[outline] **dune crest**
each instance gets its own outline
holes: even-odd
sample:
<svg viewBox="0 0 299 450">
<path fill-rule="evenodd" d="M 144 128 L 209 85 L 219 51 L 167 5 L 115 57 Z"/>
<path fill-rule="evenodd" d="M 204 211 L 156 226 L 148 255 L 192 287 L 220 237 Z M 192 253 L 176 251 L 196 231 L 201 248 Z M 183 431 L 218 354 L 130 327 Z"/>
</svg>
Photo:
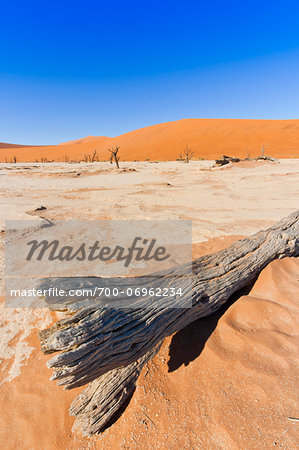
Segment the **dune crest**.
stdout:
<svg viewBox="0 0 299 450">
<path fill-rule="evenodd" d="M 266 147 L 265 154 L 278 158 L 294 158 L 299 157 L 299 120 L 254 120 L 232 119 L 184 119 L 177 121 L 164 123 L 143 128 L 115 137 L 96 137 L 92 136 L 52 146 L 25 146 L 17 148 L 7 144 L 6 149 L 1 143 L 0 152 L 0 161 L 4 162 L 16 156 L 18 162 L 26 162 L 39 161 L 43 158 L 56 161 L 73 160 L 78 161 L 83 160 L 84 156 L 97 150 L 99 160 L 109 160 L 108 148 L 116 145 L 120 146 L 120 152 L 121 160 L 175 160 L 184 154 L 185 145 L 191 145 L 196 158 L 215 159 L 224 154 L 243 158 L 250 155 L 252 157 L 260 156 L 262 145 Z"/>
<path fill-rule="evenodd" d="M 105 136 L 87 136 L 87 137 L 79 139 L 60 143 L 59 145 L 69 145 L 86 143 L 95 142 L 98 144 L 102 141 L 104 141 L 109 138 Z"/>
</svg>

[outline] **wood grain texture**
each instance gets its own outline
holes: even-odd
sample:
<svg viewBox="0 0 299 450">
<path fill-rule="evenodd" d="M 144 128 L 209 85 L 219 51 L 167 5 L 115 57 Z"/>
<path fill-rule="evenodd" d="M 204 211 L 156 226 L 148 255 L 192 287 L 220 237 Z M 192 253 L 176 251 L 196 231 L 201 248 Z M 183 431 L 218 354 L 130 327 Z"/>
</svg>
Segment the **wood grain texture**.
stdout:
<svg viewBox="0 0 299 450">
<path fill-rule="evenodd" d="M 237 242 L 225 250 L 199 258 L 189 264 L 158 274 L 151 278 L 120 279 L 114 280 L 120 286 L 134 283 L 138 286 L 174 286 L 183 288 L 183 295 L 179 297 L 168 297 L 161 299 L 146 297 L 131 298 L 128 305 L 126 298 L 120 299 L 120 305 L 116 308 L 110 307 L 100 299 L 67 299 L 63 306 L 54 302 L 53 307 L 67 308 L 72 316 L 57 323 L 49 329 L 40 333 L 41 346 L 44 353 L 60 352 L 48 362 L 48 366 L 54 369 L 52 378 L 67 389 L 90 383 L 75 401 L 70 410 L 71 414 L 76 416 L 76 427 L 82 429 L 85 434 L 92 434 L 100 431 L 123 405 L 128 397 L 134 390 L 141 368 L 156 352 L 164 338 L 182 329 L 190 323 L 215 311 L 234 293 L 252 281 L 263 268 L 276 258 L 299 255 L 299 210 L 267 230 L 258 233 L 251 237 Z M 62 289 L 72 286 L 88 287 L 108 283 L 106 278 L 58 278 L 45 280 L 43 287 L 55 286 Z"/>
<path fill-rule="evenodd" d="M 83 436 L 90 436 L 104 430 L 110 422 L 111 425 L 115 419 L 119 416 L 121 411 L 130 399 L 136 387 L 136 383 L 142 369 L 145 364 L 156 355 L 162 345 L 162 340 L 158 345 L 145 354 L 142 358 L 126 366 L 111 370 L 88 384 L 88 385 L 73 402 L 69 410 L 70 415 L 77 417 L 72 430 L 81 432 Z"/>
</svg>

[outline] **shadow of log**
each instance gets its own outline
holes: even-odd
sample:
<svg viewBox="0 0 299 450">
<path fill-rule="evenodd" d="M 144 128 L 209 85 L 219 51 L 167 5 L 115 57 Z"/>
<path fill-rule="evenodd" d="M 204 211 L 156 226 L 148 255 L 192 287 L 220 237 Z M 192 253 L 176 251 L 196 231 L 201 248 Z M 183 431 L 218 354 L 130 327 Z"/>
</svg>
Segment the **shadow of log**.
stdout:
<svg viewBox="0 0 299 450">
<path fill-rule="evenodd" d="M 256 280 L 255 279 L 245 287 L 234 294 L 229 298 L 228 302 L 221 307 L 218 311 L 207 317 L 196 320 L 174 335 L 170 344 L 169 353 L 170 358 L 168 362 L 169 372 L 172 372 L 178 369 L 183 364 L 186 366 L 192 361 L 199 357 L 207 341 L 217 326 L 219 320 L 222 316 L 229 308 L 232 305 L 243 296 L 249 294 Z M 101 429 L 102 432 L 109 428 L 118 421 L 129 405 L 132 399 L 136 389 L 136 384 L 133 384 L 127 391 L 127 397 L 124 403 Z"/>
<path fill-rule="evenodd" d="M 173 372 L 183 365 L 187 366 L 191 362 L 195 360 L 202 352 L 208 339 L 216 329 L 219 320 L 226 311 L 237 301 L 243 296 L 249 294 L 257 279 L 255 279 L 242 289 L 232 295 L 226 303 L 218 310 L 209 316 L 196 320 L 175 334 L 172 338 L 169 351 L 168 372 Z"/>
<path fill-rule="evenodd" d="M 149 292 L 144 298 L 137 295 L 131 308 L 108 308 L 100 304 L 87 306 L 71 303 L 67 307 L 72 314 L 68 318 L 60 320 L 50 328 L 40 332 L 41 347 L 44 353 L 60 352 L 47 362 L 47 366 L 54 369 L 52 379 L 69 389 L 89 383 L 86 388 L 74 400 L 68 412 L 76 418 L 73 430 L 80 430 L 84 436 L 90 436 L 100 432 L 118 416 L 134 391 L 137 380 L 144 364 L 152 359 L 158 351 L 165 337 L 174 335 L 170 346 L 168 367 L 170 372 L 175 370 L 183 364 L 187 365 L 200 355 L 208 339 L 214 331 L 221 316 L 241 296 L 249 293 L 260 271 L 275 259 L 290 256 L 299 256 L 299 210 L 270 228 L 235 243 L 226 249 L 216 253 L 199 258 L 189 263 L 159 274 L 158 285 L 169 286 L 170 281 L 181 288 L 182 296 L 178 295 L 166 297 L 162 303 L 153 304 L 154 295 Z M 76 282 L 81 288 L 95 283 L 90 277 L 52 279 L 49 283 L 55 283 L 59 287 L 70 284 L 72 290 Z M 124 285 L 133 281 L 131 279 L 117 280 Z M 190 275 L 186 276 L 188 268 L 192 269 Z M 126 294 L 122 300 L 126 301 Z"/>
</svg>

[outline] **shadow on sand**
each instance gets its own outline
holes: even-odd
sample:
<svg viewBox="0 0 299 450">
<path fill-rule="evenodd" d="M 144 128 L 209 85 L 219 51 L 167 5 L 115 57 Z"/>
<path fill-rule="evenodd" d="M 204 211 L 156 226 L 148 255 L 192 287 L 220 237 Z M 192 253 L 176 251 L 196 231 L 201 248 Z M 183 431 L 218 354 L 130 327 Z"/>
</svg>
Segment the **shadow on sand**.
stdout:
<svg viewBox="0 0 299 450">
<path fill-rule="evenodd" d="M 169 349 L 169 359 L 168 364 L 169 372 L 172 372 L 176 370 L 182 365 L 186 366 L 200 355 L 204 348 L 207 341 L 216 328 L 218 321 L 231 305 L 244 295 L 249 294 L 256 280 L 255 280 L 249 284 L 249 285 L 235 293 L 229 299 L 218 311 L 206 317 L 197 320 L 176 333 L 173 337 Z"/>
<path fill-rule="evenodd" d="M 249 285 L 232 295 L 226 303 L 216 312 L 206 317 L 193 322 L 173 336 L 169 349 L 169 356 L 170 358 L 168 362 L 169 372 L 172 372 L 176 370 L 182 365 L 187 365 L 198 357 L 201 353 L 208 339 L 215 329 L 220 318 L 228 309 L 235 302 L 241 297 L 248 294 L 251 290 L 256 280 L 255 280 L 249 284 Z M 101 431 L 102 432 L 113 425 L 121 416 L 128 406 L 136 389 L 134 388 L 125 403 L 113 416 Z"/>
</svg>

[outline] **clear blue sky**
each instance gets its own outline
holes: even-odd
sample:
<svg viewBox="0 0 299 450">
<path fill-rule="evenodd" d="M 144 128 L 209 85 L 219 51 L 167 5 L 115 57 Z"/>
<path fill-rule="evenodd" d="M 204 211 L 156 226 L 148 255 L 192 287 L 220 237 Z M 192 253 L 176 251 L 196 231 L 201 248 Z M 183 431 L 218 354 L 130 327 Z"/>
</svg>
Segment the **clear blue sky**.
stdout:
<svg viewBox="0 0 299 450">
<path fill-rule="evenodd" d="M 208 1 L 121 0 L 117 1 L 21 0 L 0 0 L 0 141 L 27 144 L 49 144 L 82 137 L 90 134 L 114 136 L 138 128 L 157 123 L 185 118 L 251 118 L 276 119 L 299 118 L 299 1 L 238 0 Z"/>
</svg>

